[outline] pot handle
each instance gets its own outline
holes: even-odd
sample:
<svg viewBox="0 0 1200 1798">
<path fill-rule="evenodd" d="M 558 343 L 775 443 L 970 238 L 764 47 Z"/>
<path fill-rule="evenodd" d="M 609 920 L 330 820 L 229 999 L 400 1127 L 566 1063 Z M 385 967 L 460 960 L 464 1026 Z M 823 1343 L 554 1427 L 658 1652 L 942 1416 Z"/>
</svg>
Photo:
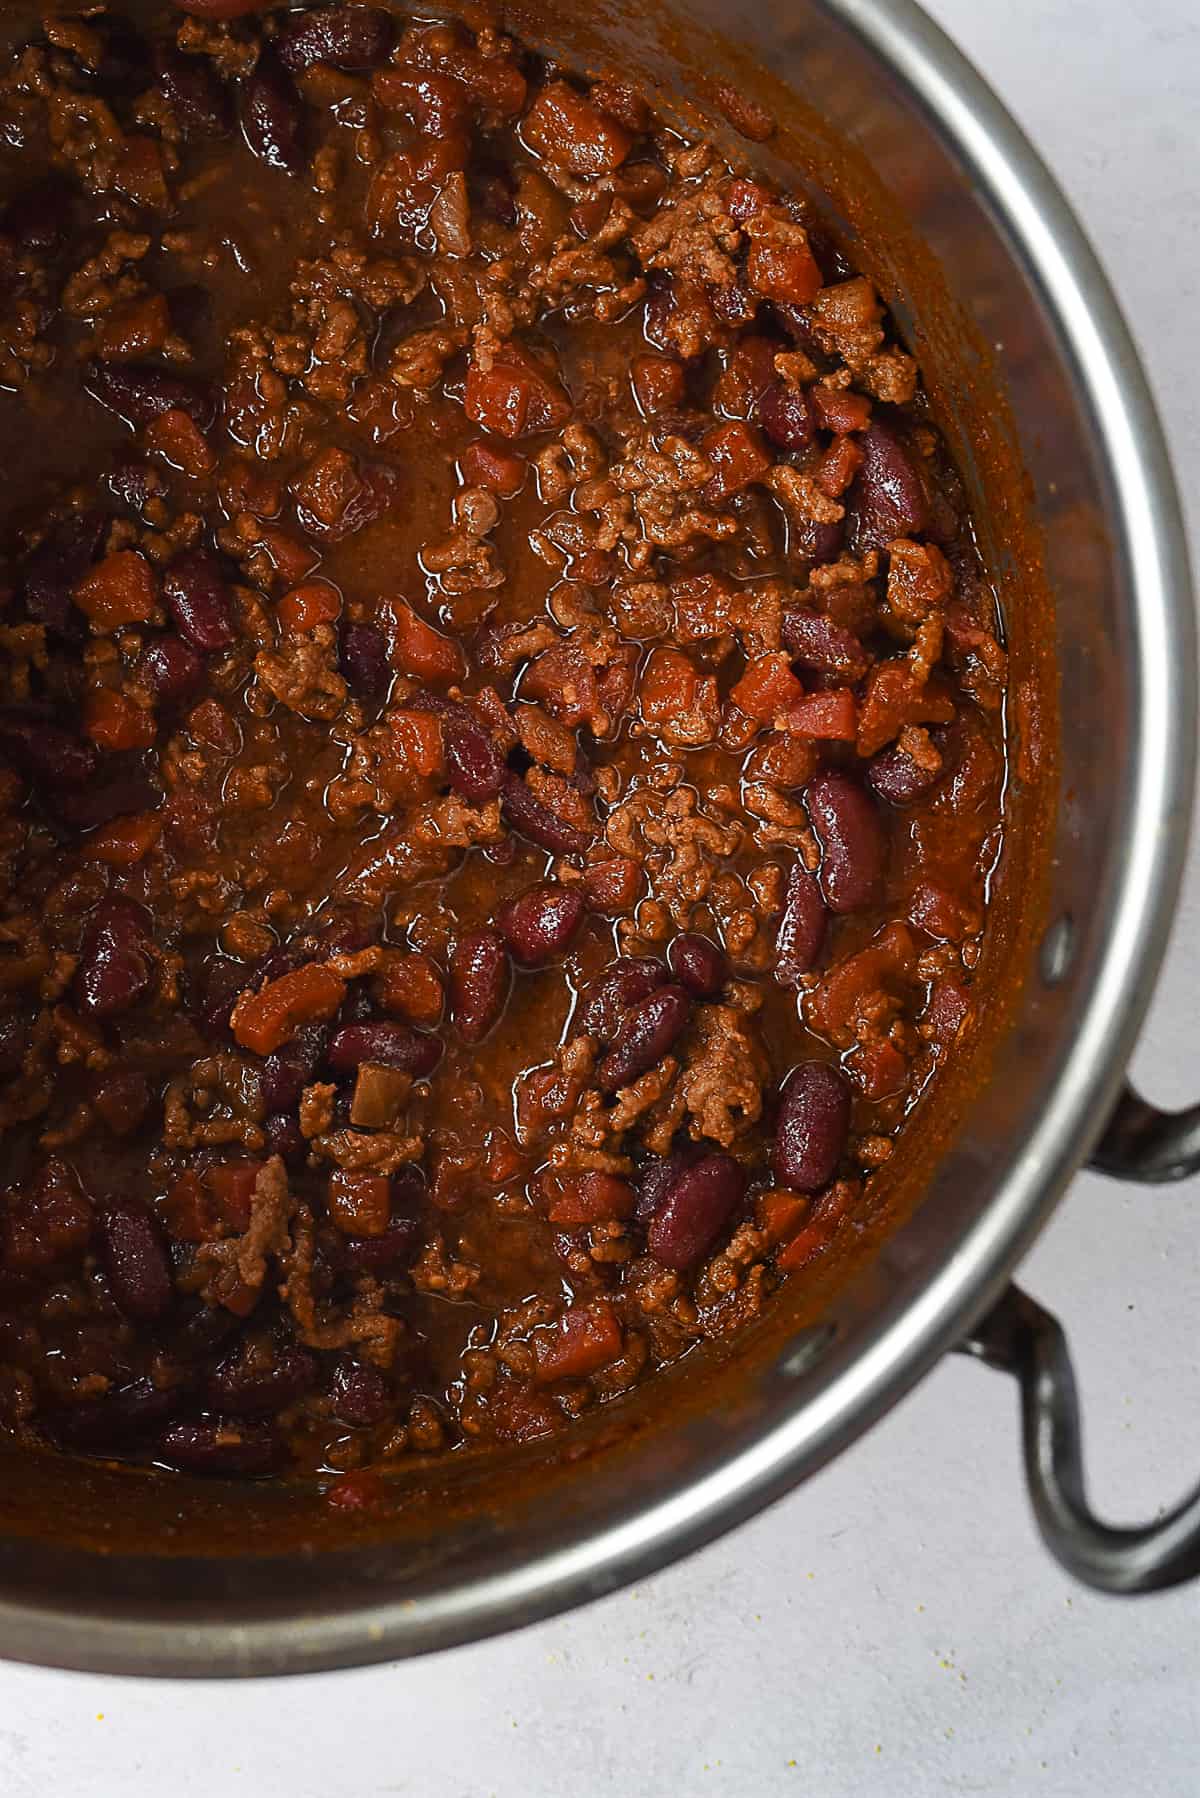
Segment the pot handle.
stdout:
<svg viewBox="0 0 1200 1798">
<path fill-rule="evenodd" d="M 1200 1574 L 1200 1486 L 1193 1490 L 1176 1508 L 1153 1522 L 1137 1527 L 1117 1527 L 1102 1522 L 1088 1506 L 1082 1463 L 1081 1422 L 1075 1378 L 1065 1335 L 1058 1320 L 1012 1284 L 959 1348 L 1018 1379 L 1021 1390 L 1024 1454 L 1028 1486 L 1039 1531 L 1056 1560 L 1086 1585 L 1113 1594 L 1129 1594 L 1167 1588 Z M 1179 1176 L 1166 1172 L 1140 1177 L 1167 1179 Z"/>
<path fill-rule="evenodd" d="M 1200 1104 L 1176 1113 L 1162 1112 L 1143 1098 L 1126 1082 L 1108 1123 L 1088 1163 L 1095 1170 L 1117 1178 L 1149 1183 L 1163 1183 L 1180 1180 L 1200 1171 Z"/>
</svg>

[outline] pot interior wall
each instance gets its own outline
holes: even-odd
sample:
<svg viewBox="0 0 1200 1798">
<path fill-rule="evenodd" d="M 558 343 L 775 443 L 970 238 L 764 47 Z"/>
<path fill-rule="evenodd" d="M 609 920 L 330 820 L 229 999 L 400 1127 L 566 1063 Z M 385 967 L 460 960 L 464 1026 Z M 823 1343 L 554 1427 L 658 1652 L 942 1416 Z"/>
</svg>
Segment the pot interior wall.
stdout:
<svg viewBox="0 0 1200 1798">
<path fill-rule="evenodd" d="M 169 1648 L 172 1672 L 212 1668 L 212 1643 L 186 1625 L 228 1624 L 220 1662 L 268 1671 L 372 1655 L 355 1607 L 408 1601 L 402 1623 L 388 1623 L 390 1654 L 446 1642 L 475 1628 L 463 1622 L 470 1584 L 623 1527 L 644 1507 L 719 1472 L 773 1423 L 819 1397 L 891 1317 L 915 1301 L 991 1201 L 1069 1049 L 1073 1018 L 1087 993 L 1123 829 L 1118 771 L 1131 743 L 1132 605 L 1105 525 L 1113 510 L 1093 436 L 1035 290 L 932 123 L 864 46 L 817 0 L 772 7 L 704 0 L 564 6 L 516 0 L 505 15 L 515 31 L 580 68 L 638 70 L 657 103 L 676 94 L 682 123 L 709 131 L 735 159 L 824 192 L 855 256 L 893 304 L 974 495 L 986 559 L 1001 596 L 1013 665 L 1013 766 L 1008 847 L 997 881 L 985 1025 L 907 1143 L 884 1198 L 895 1228 L 868 1263 L 840 1269 L 835 1291 L 784 1291 L 734 1355 L 698 1354 L 646 1393 L 594 1415 L 559 1445 L 478 1457 L 404 1476 L 386 1525 L 332 1520 L 315 1493 L 263 1487 L 234 1490 L 46 1459 L 5 1467 L 0 1487 L 0 1599 L 43 1606 L 16 1631 L 0 1607 L 0 1650 L 33 1658 L 88 1659 L 54 1632 L 55 1614 L 71 1613 L 85 1636 L 88 1614 L 130 1621 L 124 1645 L 105 1645 L 106 1664 L 147 1665 L 167 1641 L 143 1630 L 157 1619 L 186 1626 Z M 765 147 L 738 141 L 719 111 L 722 83 L 768 106 L 781 128 Z M 1047 979 L 1036 954 L 1046 926 L 1070 919 L 1071 950 Z M 261 1653 L 252 1626 L 295 1614 L 307 1615 Z M 632 1541 L 619 1560 L 626 1574 L 642 1566 Z M 1063 802 L 1057 805 L 1060 703 Z"/>
</svg>

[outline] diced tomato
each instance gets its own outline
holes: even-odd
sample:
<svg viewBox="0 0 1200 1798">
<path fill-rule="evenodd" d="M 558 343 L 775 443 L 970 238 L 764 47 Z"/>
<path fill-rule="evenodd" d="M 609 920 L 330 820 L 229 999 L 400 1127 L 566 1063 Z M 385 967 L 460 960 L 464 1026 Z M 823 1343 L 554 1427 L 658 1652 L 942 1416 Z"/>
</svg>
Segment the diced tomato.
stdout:
<svg viewBox="0 0 1200 1798">
<path fill-rule="evenodd" d="M 123 197 L 139 207 L 165 209 L 170 201 L 159 143 L 153 137 L 138 135 L 124 135 L 113 171 L 113 184 Z"/>
<path fill-rule="evenodd" d="M 548 1384 L 561 1379 L 581 1379 L 596 1371 L 618 1357 L 623 1347 L 622 1331 L 611 1307 L 603 1300 L 590 1305 L 573 1307 L 561 1313 L 556 1332 L 540 1331 L 534 1337 L 536 1365 L 535 1378 L 539 1384 Z"/>
<path fill-rule="evenodd" d="M 283 484 L 279 477 L 261 464 L 249 462 L 239 456 L 228 458 L 223 467 L 219 484 L 222 501 L 230 513 L 248 512 L 258 519 L 274 518 L 282 507 L 284 496 Z"/>
<path fill-rule="evenodd" d="M 390 1220 L 391 1202 L 391 1183 L 387 1176 L 339 1169 L 331 1174 L 328 1185 L 328 1208 L 331 1221 L 340 1232 L 349 1236 L 374 1238 L 385 1234 Z"/>
<path fill-rule="evenodd" d="M 757 1226 L 764 1234 L 769 1247 L 784 1242 L 796 1234 L 811 1209 L 811 1200 L 785 1189 L 773 1189 L 760 1194 L 755 1204 L 755 1218 Z"/>
<path fill-rule="evenodd" d="M 375 978 L 374 985 L 377 998 L 383 1009 L 410 1022 L 427 1026 L 438 1023 L 444 1007 L 444 994 L 441 977 L 435 964 L 429 956 L 421 953 L 400 955 L 385 964 Z"/>
<path fill-rule="evenodd" d="M 879 997 L 898 991 L 902 993 L 913 977 L 917 953 L 911 933 L 905 924 L 891 922 L 864 949 L 836 964 L 809 996 L 804 1007 L 808 1026 L 839 1048 L 849 1048 L 855 1040 L 855 1022 L 864 1008 L 877 1012 Z"/>
<path fill-rule="evenodd" d="M 224 755 L 234 755 L 242 743 L 240 728 L 227 708 L 214 696 L 209 696 L 194 707 L 187 717 L 187 730 L 198 741 Z"/>
<path fill-rule="evenodd" d="M 189 413 L 179 408 L 173 408 L 150 421 L 144 428 L 144 438 L 147 448 L 162 455 L 172 465 L 193 479 L 198 479 L 210 473 L 216 465 L 216 458 L 201 430 Z"/>
<path fill-rule="evenodd" d="M 119 817 L 98 828 L 85 839 L 81 851 L 87 859 L 100 861 L 112 866 L 122 867 L 134 865 L 144 857 L 157 841 L 161 833 L 161 822 L 153 812 L 142 812 Z"/>
<path fill-rule="evenodd" d="M 448 686 L 465 678 L 465 660 L 460 645 L 430 625 L 403 599 L 395 598 L 384 602 L 384 613 L 390 621 L 391 652 L 394 660 L 402 672 L 436 686 Z"/>
<path fill-rule="evenodd" d="M 802 738 L 854 742 L 857 734 L 857 704 L 852 690 L 843 688 L 808 694 L 789 709 L 781 718 L 781 728 Z"/>
<path fill-rule="evenodd" d="M 757 433 L 743 420 L 734 419 L 724 424 L 713 427 L 701 438 L 700 447 L 713 466 L 713 475 L 701 490 L 701 499 L 708 504 L 720 503 L 753 482 L 763 479 L 772 466 L 771 459 L 764 449 Z"/>
<path fill-rule="evenodd" d="M 478 439 L 466 447 L 460 459 L 460 472 L 465 485 L 483 487 L 503 498 L 514 498 L 522 489 L 529 468 L 524 458 L 504 445 L 491 442 L 487 439 Z"/>
<path fill-rule="evenodd" d="M 196 1243 L 206 1240 L 212 1235 L 214 1225 L 212 1201 L 196 1172 L 189 1170 L 181 1174 L 173 1183 L 162 1202 L 162 1210 L 167 1231 L 175 1240 Z"/>
<path fill-rule="evenodd" d="M 89 692 L 84 702 L 83 715 L 83 731 L 102 749 L 113 752 L 147 748 L 153 744 L 156 734 L 154 717 L 150 712 L 136 705 L 117 689 L 99 688 Z"/>
<path fill-rule="evenodd" d="M 971 1001 L 968 990 L 953 980 L 942 980 L 935 985 L 926 1009 L 925 1018 L 935 1042 L 942 1048 L 954 1042 L 970 1013 Z"/>
<path fill-rule="evenodd" d="M 396 742 L 399 756 L 405 767 L 422 778 L 428 778 L 440 772 L 444 765 L 441 721 L 432 713 L 402 710 L 389 711 L 385 720 Z"/>
<path fill-rule="evenodd" d="M 726 203 L 730 216 L 740 224 L 775 202 L 772 193 L 760 184 L 744 177 L 736 177 L 730 182 Z"/>
<path fill-rule="evenodd" d="M 266 1055 L 281 1047 L 302 1024 L 327 1019 L 339 1008 L 345 996 L 346 982 L 329 967 L 318 963 L 310 963 L 270 981 L 261 990 L 245 989 L 239 997 L 232 1011 L 230 1022 L 236 1042 L 260 1055 Z"/>
<path fill-rule="evenodd" d="M 700 676 L 690 659 L 683 651 L 659 647 L 652 652 L 641 675 L 639 702 L 642 720 L 653 728 L 660 728 L 695 707 Z"/>
<path fill-rule="evenodd" d="M 849 389 L 829 387 L 818 382 L 806 389 L 819 427 L 841 435 L 865 430 L 869 424 L 871 415 L 871 402 L 868 397 Z"/>
<path fill-rule="evenodd" d="M 510 1382 L 503 1382 L 489 1399 L 489 1412 L 497 1437 L 503 1441 L 531 1441 L 550 1435 L 562 1424 L 562 1414 L 547 1396 Z"/>
<path fill-rule="evenodd" d="M 259 541 L 271 559 L 281 580 L 290 587 L 298 585 L 319 564 L 320 556 L 311 546 L 272 524 L 264 524 L 259 527 Z"/>
<path fill-rule="evenodd" d="M 600 1171 L 590 1171 L 579 1175 L 560 1174 L 547 1176 L 544 1184 L 549 1198 L 548 1217 L 551 1222 L 570 1229 L 610 1220 L 624 1220 L 632 1216 L 636 1205 L 636 1194 L 630 1185 L 616 1176 Z"/>
<path fill-rule="evenodd" d="M 683 403 L 685 392 L 685 372 L 682 364 L 671 358 L 647 354 L 634 356 L 631 366 L 631 378 L 634 395 L 639 409 L 644 417 L 653 417 L 663 412 L 678 409 Z"/>
<path fill-rule="evenodd" d="M 250 1225 L 252 1210 L 252 1199 L 262 1164 L 251 1160 L 241 1160 L 212 1166 L 204 1173 L 204 1183 L 211 1196 L 220 1220 L 234 1233 L 244 1233 Z"/>
<path fill-rule="evenodd" d="M 281 598 L 278 608 L 278 617 L 281 628 L 289 635 L 299 635 L 310 631 L 320 624 L 332 624 L 341 612 L 341 597 L 336 589 L 327 582 L 315 580 L 292 589 Z"/>
<path fill-rule="evenodd" d="M 821 272 L 806 243 L 798 240 L 790 242 L 775 242 L 765 237 L 751 244 L 747 260 L 747 277 L 752 288 L 764 297 L 780 302 L 797 305 L 810 304 L 822 286 Z"/>
<path fill-rule="evenodd" d="M 905 726 L 920 723 L 948 723 L 954 716 L 954 705 L 948 694 L 933 681 L 917 682 L 907 658 L 893 658 L 877 664 L 868 673 L 859 715 L 857 753 L 867 759 L 894 739 Z"/>
<path fill-rule="evenodd" d="M 850 486 L 864 459 L 863 452 L 856 441 L 848 436 L 840 436 L 830 445 L 821 458 L 814 477 L 817 486 L 828 498 L 837 499 Z"/>
<path fill-rule="evenodd" d="M 728 695 L 733 704 L 749 717 L 765 723 L 771 722 L 778 716 L 792 712 L 806 696 L 803 685 L 792 671 L 788 656 L 782 652 L 770 652 L 752 661 Z"/>
<path fill-rule="evenodd" d="M 107 361 L 125 361 L 152 355 L 162 348 L 170 328 L 169 310 L 166 298 L 162 293 L 152 292 L 118 304 L 101 319 L 97 327 L 97 346 L 101 358 Z"/>
<path fill-rule="evenodd" d="M 887 1038 L 859 1044 L 848 1057 L 848 1066 L 865 1097 L 872 1102 L 878 1102 L 903 1092 L 908 1080 L 908 1064 L 902 1053 Z"/>
<path fill-rule="evenodd" d="M 809 740 L 781 732 L 773 732 L 760 741 L 748 757 L 744 769 L 745 779 L 753 781 L 764 781 L 778 789 L 797 788 L 805 786 L 817 770 L 817 753 Z"/>
<path fill-rule="evenodd" d="M 584 178 L 612 173 L 626 159 L 633 144 L 633 135 L 615 119 L 604 113 L 562 80 L 550 83 L 534 101 L 523 121 L 522 134 L 529 147 L 552 163 Z"/>
<path fill-rule="evenodd" d="M 468 365 L 463 404 L 467 416 L 483 429 L 503 438 L 513 438 L 528 432 L 559 428 L 570 415 L 571 403 L 556 374 L 522 346 L 510 340 L 495 355 L 487 371 L 473 361 Z"/>
<path fill-rule="evenodd" d="M 633 85 L 613 80 L 601 79 L 591 86 L 589 98 L 602 114 L 617 120 L 636 136 L 650 129 L 652 120 L 648 104 Z"/>
<path fill-rule="evenodd" d="M 140 553 L 130 550 L 120 550 L 109 555 L 85 576 L 74 589 L 74 600 L 96 628 L 103 631 L 148 620 L 154 612 L 158 594 L 157 578 L 151 566 Z"/>
<path fill-rule="evenodd" d="M 569 217 L 571 227 L 581 239 L 588 239 L 601 229 L 611 212 L 613 196 L 609 193 L 598 193 L 589 195 L 572 207 Z"/>
<path fill-rule="evenodd" d="M 915 887 L 909 901 L 907 913 L 910 922 L 930 935 L 943 940 L 960 941 L 980 928 L 982 920 L 974 908 L 943 888 L 931 882 L 922 882 Z"/>
<path fill-rule="evenodd" d="M 825 1225 L 818 1222 L 804 1227 L 775 1254 L 775 1265 L 780 1272 L 789 1273 L 807 1265 L 829 1246 L 832 1234 Z"/>
</svg>

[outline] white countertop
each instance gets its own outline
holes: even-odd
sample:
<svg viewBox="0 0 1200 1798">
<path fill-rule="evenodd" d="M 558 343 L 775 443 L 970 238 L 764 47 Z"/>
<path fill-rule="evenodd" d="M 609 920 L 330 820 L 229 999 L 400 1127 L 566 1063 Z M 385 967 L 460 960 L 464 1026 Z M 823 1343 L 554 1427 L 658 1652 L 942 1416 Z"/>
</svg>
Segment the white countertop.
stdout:
<svg viewBox="0 0 1200 1798">
<path fill-rule="evenodd" d="M 952 1793 L 1058 1798 L 1193 1798 L 1200 1789 L 1200 1587 L 1134 1602 L 1101 1600 L 1072 1585 L 1045 1556 L 1031 1526 L 1019 1469 L 1014 1389 L 1006 1379 L 951 1359 L 847 1456 L 765 1516 L 645 1585 L 508 1639 L 406 1665 L 301 1680 L 195 1686 L 92 1678 L 0 1666 L 0 1793 L 5 1798 L 230 1798 L 241 1791 L 255 1798 L 679 1798 L 684 1793 L 736 1798 L 923 1798 Z M 1126 307 L 1161 401 L 1185 496 L 1200 485 L 1200 371 L 1195 344 L 1200 293 L 1200 10 L 1184 0 L 926 0 L 1027 126 L 1084 217 Z M 1200 1475 L 1200 1180 L 1155 1195 L 1080 1176 L 1021 1276 L 1067 1322 L 1082 1379 L 1095 1498 L 1114 1516 L 1135 1518 L 1173 1500 Z M 1200 848 L 1196 849 L 1168 968 L 1135 1067 L 1147 1091 L 1166 1104 L 1200 1098 Z M 1192 541 L 1200 564 L 1200 501 L 1192 502 Z"/>
</svg>

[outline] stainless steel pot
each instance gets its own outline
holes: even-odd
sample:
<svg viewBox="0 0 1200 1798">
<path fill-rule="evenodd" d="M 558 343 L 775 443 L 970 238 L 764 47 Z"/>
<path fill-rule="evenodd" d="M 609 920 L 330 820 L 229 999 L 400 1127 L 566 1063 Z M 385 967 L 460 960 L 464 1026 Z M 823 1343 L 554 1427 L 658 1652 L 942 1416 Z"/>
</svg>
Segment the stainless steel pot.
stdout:
<svg viewBox="0 0 1200 1798">
<path fill-rule="evenodd" d="M 515 1460 L 486 1461 L 379 1535 L 332 1548 L 284 1524 L 271 1494 L 213 1493 L 207 1507 L 224 1518 L 224 1553 L 173 1552 L 167 1513 L 143 1553 L 70 1528 L 72 1481 L 95 1502 L 87 1474 L 61 1474 L 52 1504 L 64 1523 L 57 1543 L 0 1515 L 0 1652 L 13 1658 L 98 1670 L 184 1675 L 298 1671 L 394 1658 L 485 1636 L 589 1599 L 685 1554 L 793 1487 L 876 1420 L 945 1350 L 959 1346 L 1020 1378 L 1030 1487 L 1046 1543 L 1074 1573 L 1111 1591 L 1143 1590 L 1200 1572 L 1200 1490 L 1162 1522 L 1123 1532 L 1098 1523 L 1084 1500 L 1073 1383 L 1059 1326 L 1006 1281 L 1083 1158 L 1125 1179 L 1168 1180 L 1200 1166 L 1200 1108 L 1166 1118 L 1122 1088 L 1122 1077 L 1165 942 L 1183 860 L 1193 779 L 1195 682 L 1192 604 L 1180 512 L 1157 420 L 1134 349 L 1104 277 L 1062 196 L 1017 127 L 970 66 L 910 0 L 795 0 L 785 9 L 718 0 L 671 0 L 632 19 L 607 4 L 586 9 L 589 41 L 618 33 L 621 53 L 710 115 L 713 80 L 744 81 L 747 59 L 820 112 L 878 168 L 898 210 L 939 259 L 951 296 L 995 340 L 1032 508 L 1043 534 L 1061 691 L 1061 782 L 1039 953 L 985 1083 L 970 1101 L 919 1209 L 817 1328 L 770 1330 L 740 1346 L 734 1363 L 659 1382 L 655 1418 L 627 1431 L 595 1418 L 527 1482 Z M 908 322 L 918 343 L 932 344 L 938 327 L 914 301 Z M 520 0 L 515 22 L 538 39 L 538 0 Z M 966 408 L 967 460 L 991 427 Z"/>
</svg>

